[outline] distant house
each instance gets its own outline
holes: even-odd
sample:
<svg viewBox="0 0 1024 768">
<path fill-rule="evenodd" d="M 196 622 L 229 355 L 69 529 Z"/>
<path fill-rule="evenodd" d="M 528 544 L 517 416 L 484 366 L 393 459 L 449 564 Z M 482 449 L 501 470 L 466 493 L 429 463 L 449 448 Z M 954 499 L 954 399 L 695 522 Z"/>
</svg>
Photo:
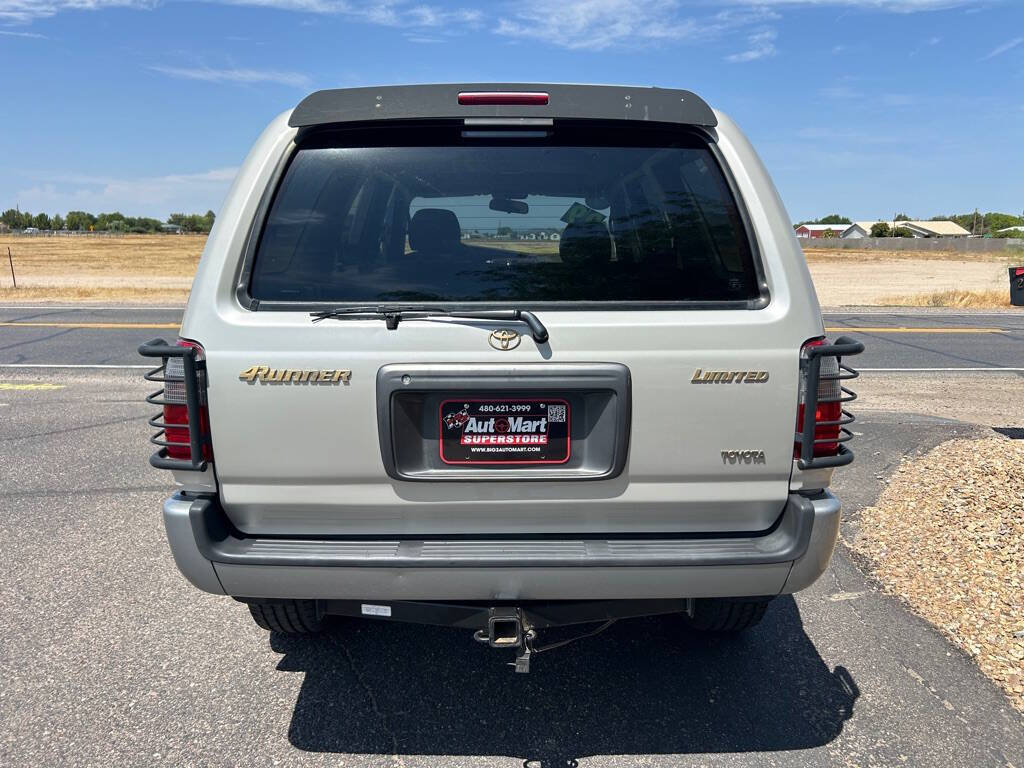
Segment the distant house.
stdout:
<svg viewBox="0 0 1024 768">
<path fill-rule="evenodd" d="M 910 230 L 915 238 L 938 237 L 965 237 L 969 235 L 968 231 L 954 222 L 946 220 L 947 221 L 889 221 L 885 222 L 869 221 L 856 221 L 845 230 L 841 235 L 843 239 L 856 239 L 870 237 L 871 228 L 878 223 L 884 223 L 888 225 L 891 231 L 900 227 Z"/>
<path fill-rule="evenodd" d="M 842 224 L 834 225 L 812 224 L 802 224 L 795 229 L 795 233 L 798 238 L 809 239 L 816 239 L 826 237 L 840 237 L 849 225 Z M 825 234 L 831 231 L 831 235 Z"/>
<path fill-rule="evenodd" d="M 181 226 L 174 224 L 162 224 L 161 229 L 164 233 L 181 234 Z"/>
</svg>

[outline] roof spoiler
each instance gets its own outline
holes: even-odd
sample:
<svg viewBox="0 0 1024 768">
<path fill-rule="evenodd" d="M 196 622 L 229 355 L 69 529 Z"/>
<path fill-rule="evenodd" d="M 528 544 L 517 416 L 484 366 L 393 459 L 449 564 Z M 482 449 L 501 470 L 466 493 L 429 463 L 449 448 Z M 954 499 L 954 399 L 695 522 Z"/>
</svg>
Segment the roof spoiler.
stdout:
<svg viewBox="0 0 1024 768">
<path fill-rule="evenodd" d="M 369 87 L 317 91 L 306 97 L 293 111 L 289 119 L 290 127 L 307 127 L 330 124 L 384 120 L 466 118 L 565 118 L 611 120 L 633 120 L 681 124 L 711 128 L 717 126 L 717 119 L 707 103 L 691 92 L 684 90 L 625 86 L 503 83 L 468 83 Z M 529 104 L 514 96 L 547 94 L 547 99 L 535 99 Z M 465 99 L 466 95 L 499 96 L 506 92 L 510 98 Z"/>
</svg>

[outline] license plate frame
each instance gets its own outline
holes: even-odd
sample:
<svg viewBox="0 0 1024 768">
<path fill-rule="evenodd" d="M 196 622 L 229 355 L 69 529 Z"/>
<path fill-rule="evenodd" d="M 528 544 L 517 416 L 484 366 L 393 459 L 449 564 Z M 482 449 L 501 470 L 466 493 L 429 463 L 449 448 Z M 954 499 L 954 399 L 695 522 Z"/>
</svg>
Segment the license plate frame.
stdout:
<svg viewBox="0 0 1024 768">
<path fill-rule="evenodd" d="M 501 468 L 557 466 L 565 465 L 572 456 L 571 416 L 573 407 L 565 397 L 485 397 L 469 396 L 443 399 L 438 406 L 438 450 L 441 463 L 451 466 Z"/>
</svg>

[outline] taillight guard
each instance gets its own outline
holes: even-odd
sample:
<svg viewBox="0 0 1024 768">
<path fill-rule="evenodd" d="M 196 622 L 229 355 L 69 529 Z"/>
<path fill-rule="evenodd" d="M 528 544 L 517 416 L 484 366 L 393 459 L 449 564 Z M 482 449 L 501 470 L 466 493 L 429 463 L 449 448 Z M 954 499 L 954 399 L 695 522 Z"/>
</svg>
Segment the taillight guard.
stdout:
<svg viewBox="0 0 1024 768">
<path fill-rule="evenodd" d="M 843 405 L 856 399 L 857 395 L 841 383 L 857 378 L 860 373 L 843 362 L 843 357 L 860 354 L 864 349 L 864 344 L 849 337 L 840 337 L 830 344 L 820 341 L 806 344 L 801 352 L 799 413 L 802 423 L 798 423 L 795 438 L 796 457 L 799 468 L 803 470 L 836 467 L 851 463 L 855 455 L 843 444 L 852 439 L 853 433 L 846 427 L 856 419 Z M 838 419 L 817 420 L 818 406 L 827 403 L 838 404 Z M 824 437 L 816 435 L 828 427 L 838 427 L 837 434 Z M 830 455 L 820 455 L 822 447 L 833 447 L 835 452 Z"/>
<path fill-rule="evenodd" d="M 161 408 L 161 412 L 148 420 L 148 424 L 158 431 L 149 440 L 159 448 L 150 458 L 151 466 L 162 469 L 196 471 L 205 471 L 212 454 L 212 450 L 206 413 L 206 366 L 201 347 L 191 342 L 171 345 L 160 338 L 139 346 L 139 354 L 145 357 L 160 358 L 162 364 L 144 374 L 145 380 L 161 383 L 163 387 L 146 397 L 146 402 Z M 186 420 L 173 424 L 166 418 L 166 414 L 185 405 Z M 187 442 L 172 439 L 187 430 Z"/>
</svg>

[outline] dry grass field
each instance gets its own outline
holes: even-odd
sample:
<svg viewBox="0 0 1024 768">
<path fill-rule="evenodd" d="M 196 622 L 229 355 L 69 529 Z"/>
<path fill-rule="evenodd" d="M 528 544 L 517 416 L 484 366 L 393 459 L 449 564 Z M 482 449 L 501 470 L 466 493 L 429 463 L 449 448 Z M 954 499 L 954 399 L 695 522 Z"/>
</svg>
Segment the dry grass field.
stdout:
<svg viewBox="0 0 1024 768">
<path fill-rule="evenodd" d="M 147 235 L 116 237 L 29 237 L 0 234 L 0 301 L 51 301 L 151 303 L 185 303 L 191 281 L 206 239 L 202 236 Z M 1024 256 L 985 254 L 973 258 L 953 253 L 896 253 L 890 251 L 812 250 L 805 252 L 822 306 L 875 305 L 987 307 L 1008 307 L 1006 268 L 1013 258 L 1024 263 Z M 545 242 L 491 242 L 486 245 L 539 253 L 556 253 L 557 244 Z M 12 251 L 19 288 L 13 289 L 6 260 L 8 246 Z"/>
<path fill-rule="evenodd" d="M 187 298 L 193 275 L 206 240 L 205 236 L 175 235 L 147 235 L 115 237 L 78 236 L 66 237 L 29 237 L 0 235 L 0 301 L 112 301 L 132 303 L 161 303 L 182 304 Z M 7 259 L 8 247 L 12 253 L 18 288 L 13 290 Z"/>
</svg>

